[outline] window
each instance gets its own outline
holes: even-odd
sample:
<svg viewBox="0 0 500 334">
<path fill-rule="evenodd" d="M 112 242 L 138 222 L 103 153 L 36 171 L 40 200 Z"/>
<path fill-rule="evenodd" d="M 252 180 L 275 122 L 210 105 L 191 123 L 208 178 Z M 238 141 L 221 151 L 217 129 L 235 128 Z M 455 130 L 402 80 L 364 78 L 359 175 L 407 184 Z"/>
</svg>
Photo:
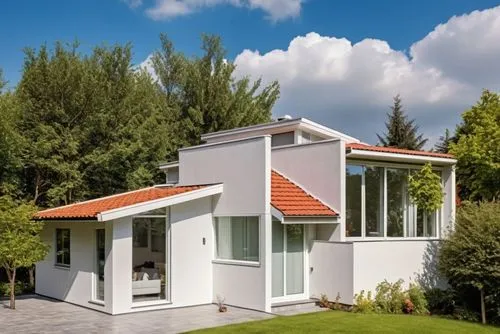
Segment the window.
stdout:
<svg viewBox="0 0 500 334">
<path fill-rule="evenodd" d="M 361 218 L 362 210 L 361 208 L 362 204 L 362 193 L 361 195 L 362 188 L 363 166 L 348 165 L 346 171 L 346 216 L 347 236 L 354 236 L 358 237 L 362 236 L 362 216 Z"/>
<path fill-rule="evenodd" d="M 56 229 L 56 265 L 61 266 L 70 267 L 70 229 Z"/>
<path fill-rule="evenodd" d="M 248 261 L 259 262 L 259 217 L 217 217 L 215 223 L 217 246 L 217 259 Z"/>
<path fill-rule="evenodd" d="M 407 209 L 407 198 L 406 200 L 407 189 L 408 169 L 398 169 L 388 168 L 387 173 L 387 237 L 404 237 L 404 227 Z"/>
<path fill-rule="evenodd" d="M 169 253 L 169 228 L 168 211 L 164 208 L 150 211 L 133 217 L 132 230 L 133 241 L 132 256 L 132 275 L 131 279 L 132 287 L 132 298 L 133 302 L 153 302 L 169 299 L 169 286 L 170 282 L 169 277 L 170 268 Z"/>
<path fill-rule="evenodd" d="M 438 233 L 439 211 L 427 213 L 410 202 L 408 194 L 408 175 L 416 171 L 414 169 L 371 166 L 370 165 L 346 165 L 346 236 L 366 238 L 375 237 L 437 237 Z M 435 171 L 440 175 L 440 171 Z"/>
</svg>

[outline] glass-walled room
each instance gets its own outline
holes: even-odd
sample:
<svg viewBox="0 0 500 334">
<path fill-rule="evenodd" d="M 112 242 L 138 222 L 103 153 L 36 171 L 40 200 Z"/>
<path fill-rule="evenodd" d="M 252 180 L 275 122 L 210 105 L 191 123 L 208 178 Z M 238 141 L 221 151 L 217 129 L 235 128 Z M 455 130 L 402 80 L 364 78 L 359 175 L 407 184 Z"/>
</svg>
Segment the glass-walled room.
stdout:
<svg viewBox="0 0 500 334">
<path fill-rule="evenodd" d="M 369 164 L 348 163 L 346 167 L 346 237 L 371 239 L 378 238 L 435 238 L 439 236 L 440 209 L 433 212 L 426 212 L 411 202 L 408 193 L 408 176 L 417 171 L 418 167 L 410 168 L 388 167 Z M 441 172 L 437 170 L 434 172 L 441 176 Z"/>
</svg>

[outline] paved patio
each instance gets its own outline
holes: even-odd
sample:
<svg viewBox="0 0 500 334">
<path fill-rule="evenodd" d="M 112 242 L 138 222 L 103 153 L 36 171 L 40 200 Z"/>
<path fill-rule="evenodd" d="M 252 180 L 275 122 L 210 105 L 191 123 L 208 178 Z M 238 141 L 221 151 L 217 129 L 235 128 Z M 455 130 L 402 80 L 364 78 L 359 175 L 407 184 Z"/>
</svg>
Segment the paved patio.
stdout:
<svg viewBox="0 0 500 334">
<path fill-rule="evenodd" d="M 131 314 L 112 316 L 77 306 L 37 296 L 23 296 L 16 301 L 16 310 L 7 309 L 8 301 L 4 300 L 0 301 L 0 320 L 2 333 L 175 333 L 204 328 L 213 327 L 256 320 L 261 320 L 273 317 L 273 315 L 260 312 L 230 307 L 227 313 L 218 313 L 216 305 L 209 305 L 158 311 L 143 312 Z"/>
</svg>

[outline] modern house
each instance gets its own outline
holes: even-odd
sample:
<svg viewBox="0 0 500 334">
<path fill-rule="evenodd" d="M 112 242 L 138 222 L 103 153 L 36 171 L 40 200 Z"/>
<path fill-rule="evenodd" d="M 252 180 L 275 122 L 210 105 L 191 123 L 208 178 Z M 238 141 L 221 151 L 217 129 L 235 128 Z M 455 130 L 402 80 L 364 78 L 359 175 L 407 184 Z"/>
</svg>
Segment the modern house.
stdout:
<svg viewBox="0 0 500 334">
<path fill-rule="evenodd" d="M 432 271 L 432 246 L 452 226 L 455 209 L 455 161 L 451 155 L 371 146 L 349 136 L 303 118 L 285 118 L 275 122 L 202 135 L 203 145 L 179 149 L 179 161 L 160 165 L 166 174 L 167 184 L 42 211 L 35 218 L 46 222 L 41 237 L 52 246 L 47 258 L 36 265 L 36 293 L 112 314 L 214 303 L 221 297 L 229 305 L 270 312 L 276 303 L 300 301 L 326 294 L 333 300 L 339 294 L 341 303 L 352 304 L 354 295 L 361 290 L 374 290 L 377 283 L 385 279 L 394 281 L 400 278 L 418 280 Z M 436 173 L 441 177 L 445 203 L 437 212 L 425 213 L 410 202 L 407 192 L 407 177 L 427 161 L 431 162 Z"/>
</svg>

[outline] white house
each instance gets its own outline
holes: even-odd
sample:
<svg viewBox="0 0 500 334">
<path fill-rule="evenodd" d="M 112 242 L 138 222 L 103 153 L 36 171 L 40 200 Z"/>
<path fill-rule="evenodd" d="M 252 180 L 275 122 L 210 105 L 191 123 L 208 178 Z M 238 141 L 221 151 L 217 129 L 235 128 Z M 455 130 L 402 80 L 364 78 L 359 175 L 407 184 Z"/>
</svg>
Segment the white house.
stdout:
<svg viewBox="0 0 500 334">
<path fill-rule="evenodd" d="M 167 184 L 42 211 L 35 218 L 46 222 L 42 237 L 52 248 L 45 260 L 36 265 L 36 293 L 112 314 L 214 303 L 220 296 L 230 305 L 270 312 L 273 305 L 283 302 L 298 302 L 326 294 L 333 300 L 338 294 L 342 303 L 353 304 L 353 295 L 363 289 L 372 291 L 381 280 L 421 280 L 432 272 L 432 246 L 453 223 L 455 208 L 455 161 L 451 155 L 371 146 L 356 139 L 306 119 L 285 118 L 275 122 L 203 135 L 204 144 L 179 150 L 179 161 L 160 165 L 167 175 Z M 442 209 L 428 215 L 411 203 L 407 194 L 407 175 L 430 161 L 441 178 L 445 196 Z"/>
</svg>

